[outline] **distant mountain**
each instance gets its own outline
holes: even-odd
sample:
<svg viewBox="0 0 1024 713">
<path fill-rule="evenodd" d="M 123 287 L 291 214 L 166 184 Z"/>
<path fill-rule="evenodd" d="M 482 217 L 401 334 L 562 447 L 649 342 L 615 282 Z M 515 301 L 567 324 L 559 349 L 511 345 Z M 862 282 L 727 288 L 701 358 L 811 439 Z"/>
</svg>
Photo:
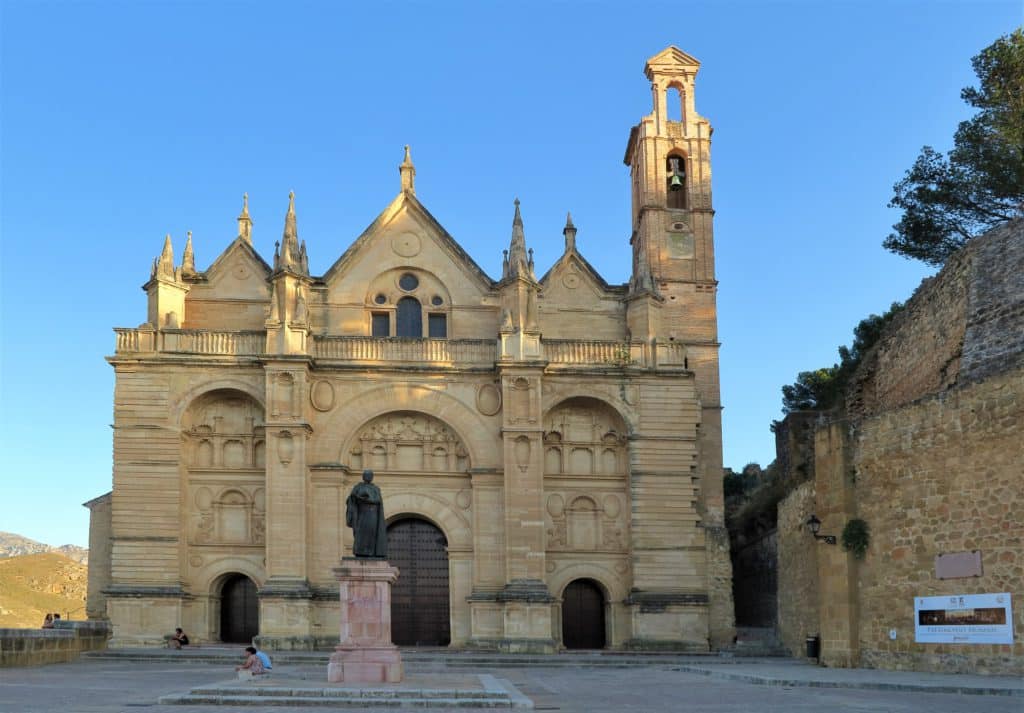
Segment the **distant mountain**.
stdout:
<svg viewBox="0 0 1024 713">
<path fill-rule="evenodd" d="M 58 552 L 81 564 L 88 564 L 88 549 L 72 545 L 63 545 L 56 547 L 35 541 L 14 533 L 0 532 L 0 558 L 13 557 L 50 552 Z"/>
<path fill-rule="evenodd" d="M 55 551 L 0 558 L 0 628 L 39 628 L 47 612 L 59 612 L 64 619 L 79 620 L 85 619 L 85 601 L 87 589 L 87 567 Z"/>
</svg>

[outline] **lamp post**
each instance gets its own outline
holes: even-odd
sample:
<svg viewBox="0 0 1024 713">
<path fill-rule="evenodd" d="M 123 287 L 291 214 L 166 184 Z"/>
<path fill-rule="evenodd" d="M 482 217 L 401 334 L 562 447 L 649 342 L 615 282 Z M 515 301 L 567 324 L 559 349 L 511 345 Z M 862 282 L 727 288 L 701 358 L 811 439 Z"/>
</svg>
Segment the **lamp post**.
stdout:
<svg viewBox="0 0 1024 713">
<path fill-rule="evenodd" d="M 811 533 L 816 540 L 823 541 L 827 544 L 833 545 L 837 545 L 837 538 L 833 535 L 819 535 L 819 531 L 822 523 L 816 516 L 815 514 L 811 514 L 806 523 Z"/>
</svg>

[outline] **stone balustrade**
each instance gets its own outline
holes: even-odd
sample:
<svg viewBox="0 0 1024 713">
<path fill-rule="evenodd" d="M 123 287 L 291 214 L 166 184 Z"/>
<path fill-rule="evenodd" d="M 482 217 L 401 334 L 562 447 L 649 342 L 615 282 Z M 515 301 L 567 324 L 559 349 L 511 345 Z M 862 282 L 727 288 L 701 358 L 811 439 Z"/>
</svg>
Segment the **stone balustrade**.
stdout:
<svg viewBox="0 0 1024 713">
<path fill-rule="evenodd" d="M 386 361 L 424 363 L 439 363 L 493 365 L 497 357 L 497 348 L 495 340 L 479 340 L 467 339 L 459 340 L 437 339 L 355 337 L 339 336 L 320 336 L 314 338 L 314 357 L 318 359 L 346 361 Z"/>
<path fill-rule="evenodd" d="M 158 331 L 146 328 L 131 329 L 125 328 L 116 328 L 116 354 L 156 352 L 183 353 L 188 354 L 237 356 L 254 356 L 264 352 L 266 338 L 264 331 L 223 331 L 170 329 Z"/>
<path fill-rule="evenodd" d="M 312 338 L 312 355 L 315 359 L 331 362 L 386 362 L 462 366 L 492 366 L 498 358 L 496 340 L 482 339 L 382 338 L 358 336 L 333 336 L 319 335 Z M 261 331 L 155 330 L 143 327 L 138 329 L 116 328 L 116 355 L 156 353 L 226 356 L 258 356 L 265 351 L 265 333 Z M 657 343 L 581 340 L 543 340 L 543 359 L 556 368 L 573 367 L 686 368 L 686 352 L 682 343 Z"/>
</svg>

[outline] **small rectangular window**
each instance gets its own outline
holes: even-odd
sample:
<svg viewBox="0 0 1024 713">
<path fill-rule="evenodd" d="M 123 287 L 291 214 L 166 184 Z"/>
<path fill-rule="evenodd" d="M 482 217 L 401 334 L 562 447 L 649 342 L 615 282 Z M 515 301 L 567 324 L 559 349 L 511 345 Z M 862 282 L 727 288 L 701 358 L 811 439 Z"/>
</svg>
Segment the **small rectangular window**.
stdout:
<svg viewBox="0 0 1024 713">
<path fill-rule="evenodd" d="M 374 337 L 386 337 L 390 336 L 390 317 L 388 313 L 372 313 L 372 328 L 371 335 Z"/>
<path fill-rule="evenodd" d="M 429 337 L 434 338 L 447 338 L 446 314 L 429 314 L 428 319 L 428 323 Z"/>
</svg>

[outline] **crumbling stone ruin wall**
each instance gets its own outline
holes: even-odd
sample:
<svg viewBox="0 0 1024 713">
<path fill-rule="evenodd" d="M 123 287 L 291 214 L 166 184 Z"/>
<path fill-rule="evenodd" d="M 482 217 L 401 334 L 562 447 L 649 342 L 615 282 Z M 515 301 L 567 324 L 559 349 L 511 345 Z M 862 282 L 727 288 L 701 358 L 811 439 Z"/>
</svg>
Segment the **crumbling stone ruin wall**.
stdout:
<svg viewBox="0 0 1024 713">
<path fill-rule="evenodd" d="M 818 411 L 799 411 L 788 414 L 784 419 L 773 424 L 776 443 L 776 457 L 775 466 L 778 476 L 788 489 L 812 478 L 814 473 L 814 432 L 818 421 L 823 415 Z"/>
<path fill-rule="evenodd" d="M 846 414 L 852 418 L 875 414 L 910 403 L 925 396 L 1017 366 L 1024 365 L 1024 221 L 1014 221 L 973 240 L 950 259 L 936 276 L 926 279 L 885 331 L 875 348 L 865 357 L 847 392 Z"/>
<path fill-rule="evenodd" d="M 968 247 L 976 253 L 968 301 L 969 312 L 962 356 L 961 379 L 972 381 L 1013 368 L 1024 368 L 1024 225 L 1021 220 L 1001 227 L 976 240 Z"/>
</svg>

